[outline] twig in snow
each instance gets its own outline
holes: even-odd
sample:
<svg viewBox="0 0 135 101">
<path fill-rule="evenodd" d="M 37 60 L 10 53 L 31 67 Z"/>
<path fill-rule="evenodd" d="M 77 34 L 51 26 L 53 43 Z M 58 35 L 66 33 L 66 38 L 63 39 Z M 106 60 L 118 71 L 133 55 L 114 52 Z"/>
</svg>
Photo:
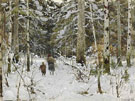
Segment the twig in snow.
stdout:
<svg viewBox="0 0 135 101">
<path fill-rule="evenodd" d="M 8 88 L 9 86 L 9 84 L 6 76 L 5 75 L 4 73 L 5 81 L 7 82 L 5 83 Z"/>
<path fill-rule="evenodd" d="M 30 100 L 31 98 L 31 97 L 29 89 L 25 82 L 24 78 L 22 76 L 18 70 L 16 65 L 12 62 L 12 63 L 14 66 L 17 72 L 21 78 L 24 84 L 24 87 L 26 87 L 29 95 Z"/>
<path fill-rule="evenodd" d="M 21 84 L 21 79 L 20 79 L 17 92 L 17 101 L 20 101 L 19 96 L 19 91 Z"/>
<path fill-rule="evenodd" d="M 73 68 L 78 70 L 80 73 L 84 75 L 84 76 L 89 78 L 89 76 L 88 76 L 79 69 L 79 67 L 71 65 L 72 64 L 67 63 L 61 59 L 62 62 L 66 65 L 73 67 Z"/>
</svg>

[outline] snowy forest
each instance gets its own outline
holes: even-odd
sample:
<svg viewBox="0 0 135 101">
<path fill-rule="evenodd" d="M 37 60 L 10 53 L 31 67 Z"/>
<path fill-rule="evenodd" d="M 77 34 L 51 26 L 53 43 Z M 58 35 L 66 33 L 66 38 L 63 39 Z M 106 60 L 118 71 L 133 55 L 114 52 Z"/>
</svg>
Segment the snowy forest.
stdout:
<svg viewBox="0 0 135 101">
<path fill-rule="evenodd" d="M 0 0 L 0 101 L 135 101 L 135 30 L 135 0 L 60 0 L 63 2 L 56 2 L 56 0 Z"/>
</svg>

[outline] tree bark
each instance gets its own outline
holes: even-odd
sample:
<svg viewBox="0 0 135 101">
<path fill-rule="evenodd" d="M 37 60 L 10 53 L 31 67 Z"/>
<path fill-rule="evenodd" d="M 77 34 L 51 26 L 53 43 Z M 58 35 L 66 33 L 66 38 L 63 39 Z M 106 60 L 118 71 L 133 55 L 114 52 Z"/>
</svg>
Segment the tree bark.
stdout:
<svg viewBox="0 0 135 101">
<path fill-rule="evenodd" d="M 120 65 L 118 66 L 122 66 L 121 55 L 121 25 L 120 12 L 120 1 L 118 0 L 117 3 L 117 8 L 118 6 L 117 11 L 117 22 L 118 30 L 117 28 L 118 33 L 117 31 L 118 37 L 118 50 L 117 63 Z"/>
<path fill-rule="evenodd" d="M 95 49 L 96 53 L 96 57 L 97 65 L 99 66 L 98 51 L 97 45 L 96 34 L 94 24 L 93 17 L 92 4 L 90 4 L 91 17 L 91 22 L 92 28 L 94 39 Z"/>
<path fill-rule="evenodd" d="M 92 4 L 90 3 L 91 19 L 91 21 L 93 33 L 95 46 L 96 56 L 97 66 L 98 80 L 98 91 L 101 95 L 103 93 L 101 87 L 100 76 L 101 78 L 101 70 L 100 72 L 101 68 L 101 62 L 100 64 L 99 60 L 98 56 L 99 57 L 98 51 L 96 38 L 96 34 L 94 25 L 93 16 Z"/>
<path fill-rule="evenodd" d="M 3 92 L 2 87 L 2 36 L 3 32 L 2 23 L 3 22 L 2 19 L 3 11 L 1 5 L 2 1 L 0 0 L 0 100 L 2 101 L 2 90 Z"/>
<path fill-rule="evenodd" d="M 132 32 L 131 31 L 132 27 L 131 16 L 131 0 L 128 0 L 128 29 L 127 42 L 127 66 L 130 67 L 131 65 L 131 58 L 130 60 L 131 56 L 131 36 Z"/>
<path fill-rule="evenodd" d="M 27 0 L 27 70 L 29 73 L 30 69 L 30 48 L 29 41 L 30 43 L 29 34 L 29 0 Z"/>
<path fill-rule="evenodd" d="M 9 0 L 9 8 L 10 12 L 10 16 L 9 20 L 10 18 L 9 22 L 10 20 L 9 28 L 10 32 L 9 30 L 8 43 L 8 68 L 7 72 L 10 73 L 11 71 L 11 65 L 12 61 L 11 52 L 12 38 L 12 17 L 11 19 L 12 12 L 11 14 L 12 8 L 12 0 Z"/>
<path fill-rule="evenodd" d="M 85 24 L 85 17 L 84 13 L 85 7 L 85 3 L 84 2 L 86 1 L 82 0 L 78 0 L 78 28 L 77 43 L 77 55 L 76 53 L 77 57 L 76 60 L 77 62 L 83 64 L 81 65 L 85 64 L 86 60 L 85 59 L 85 55 L 84 57 L 85 53 L 85 26 L 84 28 Z"/>
<path fill-rule="evenodd" d="M 14 53 L 14 58 L 15 62 L 18 62 L 19 60 L 19 43 L 18 30 L 19 26 L 18 22 L 18 18 L 19 12 L 18 14 L 19 6 L 19 0 L 15 0 L 15 10 L 16 8 L 15 13 L 13 17 L 13 22 L 12 29 L 13 27 L 12 38 L 13 36 L 12 43 L 12 49 Z"/>
<path fill-rule="evenodd" d="M 109 1 L 108 0 L 104 0 L 104 58 L 103 56 L 104 60 L 103 58 L 104 62 L 104 66 L 105 70 L 106 73 L 110 73 L 110 57 L 109 44 Z"/>
</svg>

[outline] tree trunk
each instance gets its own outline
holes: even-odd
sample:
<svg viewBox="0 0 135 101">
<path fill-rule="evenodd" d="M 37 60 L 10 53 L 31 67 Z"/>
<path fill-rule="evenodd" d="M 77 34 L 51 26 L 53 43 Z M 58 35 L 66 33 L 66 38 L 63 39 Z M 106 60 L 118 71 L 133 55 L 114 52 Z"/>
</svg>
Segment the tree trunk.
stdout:
<svg viewBox="0 0 135 101">
<path fill-rule="evenodd" d="M 104 0 L 104 58 L 103 56 L 104 60 L 103 58 L 104 62 L 104 68 L 106 73 L 110 73 L 110 57 L 109 44 L 109 11 L 108 7 L 109 9 L 109 4 L 108 0 Z"/>
<path fill-rule="evenodd" d="M 2 101 L 2 36 L 3 32 L 2 29 L 3 31 L 2 25 L 2 21 L 3 23 L 2 18 L 3 13 L 2 15 L 2 9 L 1 4 L 0 6 L 0 101 Z M 2 1 L 0 0 L 0 4 L 2 3 Z"/>
<path fill-rule="evenodd" d="M 27 71 L 30 71 L 30 48 L 29 41 L 30 43 L 29 36 L 29 0 L 27 0 Z"/>
<path fill-rule="evenodd" d="M 120 12 L 120 1 L 118 0 L 117 3 L 117 8 L 118 6 L 117 11 L 117 22 L 118 30 L 117 28 L 118 33 L 117 31 L 118 37 L 118 53 L 117 60 L 117 64 L 119 64 L 119 66 L 122 66 L 121 55 L 121 25 Z"/>
<path fill-rule="evenodd" d="M 131 65 L 131 58 L 130 60 L 131 56 L 131 30 L 132 26 L 131 17 L 131 0 L 128 0 L 128 30 L 127 43 L 127 66 L 130 67 Z"/>
<path fill-rule="evenodd" d="M 101 74 L 101 70 L 100 72 L 101 68 L 101 63 L 99 63 L 99 57 L 98 59 L 99 56 L 98 51 L 96 38 L 96 34 L 94 25 L 93 16 L 92 4 L 90 3 L 91 19 L 91 21 L 93 33 L 95 46 L 96 56 L 97 66 L 98 80 L 98 91 L 101 95 L 103 93 L 101 87 L 100 78 Z"/>
<path fill-rule="evenodd" d="M 12 20 L 11 15 L 12 15 L 11 10 L 12 12 L 12 3 L 11 5 L 12 1 L 13 0 L 9 0 L 9 4 L 10 14 L 10 19 L 9 17 L 10 21 L 9 30 L 10 28 L 8 39 L 8 68 L 7 72 L 10 73 L 11 71 L 11 65 L 12 61 L 11 56 L 11 52 L 12 38 L 12 22 L 11 24 Z"/>
<path fill-rule="evenodd" d="M 19 60 L 19 43 L 18 30 L 19 26 L 18 21 L 18 16 L 19 12 L 18 14 L 19 6 L 19 0 L 15 0 L 15 5 L 16 11 L 13 18 L 13 23 L 12 27 L 13 25 L 13 30 L 12 35 L 13 33 L 12 37 L 13 37 L 12 43 L 13 41 L 12 45 L 13 45 L 12 49 L 14 53 L 14 60 L 17 64 Z"/>
<path fill-rule="evenodd" d="M 96 57 L 97 65 L 99 66 L 98 51 L 96 38 L 96 34 L 94 25 L 93 16 L 92 5 L 90 4 L 91 17 L 91 22 L 92 28 L 94 39 L 95 49 L 96 53 Z"/>
<path fill-rule="evenodd" d="M 85 26 L 84 28 L 85 24 L 85 14 L 84 16 L 85 3 L 84 2 L 86 1 L 82 0 L 78 0 L 78 28 L 77 43 L 77 56 L 76 60 L 77 62 L 83 64 L 81 65 L 85 64 L 86 60 L 85 59 L 85 55 L 84 57 L 85 53 Z"/>
</svg>

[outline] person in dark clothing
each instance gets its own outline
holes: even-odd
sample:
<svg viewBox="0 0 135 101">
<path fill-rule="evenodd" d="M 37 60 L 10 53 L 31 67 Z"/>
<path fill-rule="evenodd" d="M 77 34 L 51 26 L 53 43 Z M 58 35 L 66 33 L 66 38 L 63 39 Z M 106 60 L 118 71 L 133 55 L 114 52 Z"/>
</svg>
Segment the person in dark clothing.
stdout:
<svg viewBox="0 0 135 101">
<path fill-rule="evenodd" d="M 47 60 L 48 64 L 48 68 L 50 72 L 51 75 L 54 75 L 55 67 L 54 66 L 55 60 L 49 53 Z"/>
<path fill-rule="evenodd" d="M 55 68 L 54 67 L 54 63 L 50 63 L 48 64 L 49 70 L 51 75 L 54 75 Z"/>
</svg>

